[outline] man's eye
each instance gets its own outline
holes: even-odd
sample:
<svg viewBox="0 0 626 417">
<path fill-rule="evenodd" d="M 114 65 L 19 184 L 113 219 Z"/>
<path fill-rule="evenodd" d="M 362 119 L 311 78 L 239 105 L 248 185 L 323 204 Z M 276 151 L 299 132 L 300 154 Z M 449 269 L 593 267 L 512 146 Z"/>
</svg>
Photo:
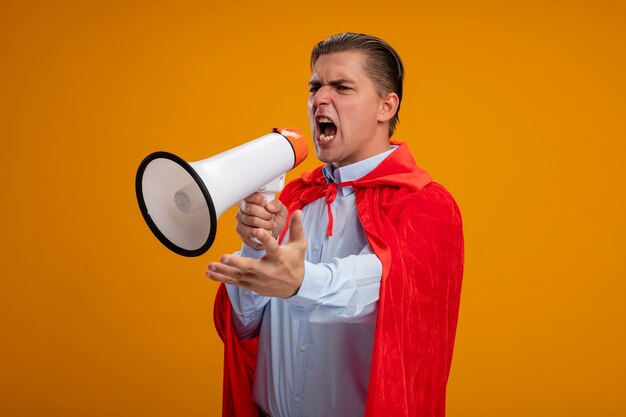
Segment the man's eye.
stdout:
<svg viewBox="0 0 626 417">
<path fill-rule="evenodd" d="M 309 91 L 310 93 L 314 93 L 320 88 L 316 86 L 312 86 L 310 88 L 309 86 Z"/>
<path fill-rule="evenodd" d="M 339 91 L 345 91 L 349 90 L 349 87 L 342 85 L 340 85 L 335 88 Z"/>
</svg>

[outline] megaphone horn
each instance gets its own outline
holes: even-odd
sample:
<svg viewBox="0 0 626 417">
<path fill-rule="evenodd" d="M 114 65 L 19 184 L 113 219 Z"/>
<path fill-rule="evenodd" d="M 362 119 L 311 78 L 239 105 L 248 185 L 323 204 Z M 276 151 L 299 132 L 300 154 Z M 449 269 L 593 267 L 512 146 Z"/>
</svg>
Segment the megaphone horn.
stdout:
<svg viewBox="0 0 626 417">
<path fill-rule="evenodd" d="M 151 230 L 161 243 L 177 254 L 190 257 L 202 255 L 212 246 L 216 235 L 217 219 L 229 208 L 242 199 L 257 191 L 263 192 L 268 200 L 272 199 L 275 193 L 281 191 L 284 184 L 285 173 L 300 164 L 308 154 L 308 147 L 305 139 L 297 128 L 274 129 L 271 133 L 206 159 L 189 163 L 174 154 L 161 151 L 150 154 L 139 165 L 135 182 L 137 198 L 142 215 Z"/>
</svg>

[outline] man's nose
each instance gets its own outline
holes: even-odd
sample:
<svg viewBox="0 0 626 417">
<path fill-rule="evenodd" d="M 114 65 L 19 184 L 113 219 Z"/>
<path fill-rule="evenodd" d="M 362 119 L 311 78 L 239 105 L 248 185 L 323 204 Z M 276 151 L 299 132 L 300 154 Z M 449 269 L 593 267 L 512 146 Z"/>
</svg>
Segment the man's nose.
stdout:
<svg viewBox="0 0 626 417">
<path fill-rule="evenodd" d="M 329 88 L 326 87 L 328 86 L 321 86 L 315 93 L 313 100 L 315 106 L 319 106 L 326 105 L 330 103 Z"/>
</svg>

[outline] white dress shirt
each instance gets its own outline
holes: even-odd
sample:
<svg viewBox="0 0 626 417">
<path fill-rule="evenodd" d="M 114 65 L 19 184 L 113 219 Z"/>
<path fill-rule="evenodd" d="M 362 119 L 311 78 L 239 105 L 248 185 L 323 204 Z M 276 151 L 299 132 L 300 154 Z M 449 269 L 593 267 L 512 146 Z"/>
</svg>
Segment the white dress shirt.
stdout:
<svg viewBox="0 0 626 417">
<path fill-rule="evenodd" d="M 339 187 L 336 200 L 331 204 L 334 219 L 333 236 L 326 236 L 328 216 L 324 197 L 303 207 L 303 226 L 307 241 L 304 279 L 296 295 L 286 299 L 266 297 L 228 284 L 227 289 L 235 315 L 233 319 L 240 339 L 260 335 L 253 394 L 254 400 L 264 412 L 273 417 L 363 416 L 365 408 L 375 327 L 376 311 L 382 272 L 382 265 L 368 244 L 356 210 L 354 190 L 350 187 Z M 325 166 L 324 173 L 329 181 L 344 182 L 359 179 L 370 172 L 396 148 L 392 147 L 388 151 L 359 162 L 333 170 L 329 164 Z M 244 245 L 239 255 L 259 259 L 264 253 Z M 289 241 L 287 232 L 283 242 Z"/>
</svg>

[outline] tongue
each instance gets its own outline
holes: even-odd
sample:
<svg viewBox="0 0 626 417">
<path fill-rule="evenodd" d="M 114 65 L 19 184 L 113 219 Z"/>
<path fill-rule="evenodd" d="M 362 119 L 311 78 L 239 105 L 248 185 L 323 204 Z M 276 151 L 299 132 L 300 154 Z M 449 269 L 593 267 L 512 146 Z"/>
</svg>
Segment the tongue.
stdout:
<svg viewBox="0 0 626 417">
<path fill-rule="evenodd" d="M 324 132 L 323 132 L 325 136 L 332 136 L 336 134 L 336 126 L 332 123 L 326 123 L 324 126 Z"/>
</svg>

